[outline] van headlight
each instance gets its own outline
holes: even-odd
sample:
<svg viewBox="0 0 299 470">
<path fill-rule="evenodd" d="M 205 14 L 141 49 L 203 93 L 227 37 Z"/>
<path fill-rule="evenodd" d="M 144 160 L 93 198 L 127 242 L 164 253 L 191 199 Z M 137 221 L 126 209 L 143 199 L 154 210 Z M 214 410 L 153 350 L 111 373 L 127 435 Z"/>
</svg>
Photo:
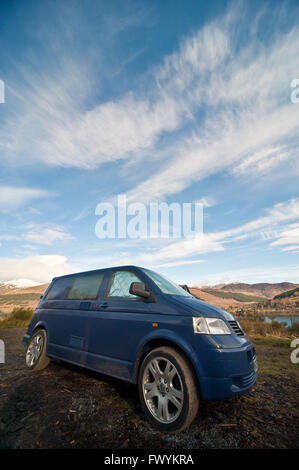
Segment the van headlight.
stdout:
<svg viewBox="0 0 299 470">
<path fill-rule="evenodd" d="M 194 333 L 201 334 L 211 334 L 215 335 L 220 334 L 231 334 L 231 332 L 229 328 L 223 320 L 216 318 L 197 317 L 193 317 L 193 327 Z"/>
</svg>

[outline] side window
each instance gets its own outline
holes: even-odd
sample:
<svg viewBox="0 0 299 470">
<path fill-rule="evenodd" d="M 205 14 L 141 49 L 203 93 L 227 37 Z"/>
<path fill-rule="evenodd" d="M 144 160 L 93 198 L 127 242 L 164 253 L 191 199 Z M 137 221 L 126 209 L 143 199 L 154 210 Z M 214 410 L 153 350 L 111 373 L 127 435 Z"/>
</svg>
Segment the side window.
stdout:
<svg viewBox="0 0 299 470">
<path fill-rule="evenodd" d="M 99 292 L 101 286 L 104 278 L 104 273 L 96 272 L 97 273 L 79 275 L 74 277 L 73 283 L 71 287 L 68 291 L 65 297 L 66 300 L 93 300 L 97 299 Z"/>
<path fill-rule="evenodd" d="M 73 279 L 74 278 L 68 277 L 62 277 L 55 280 L 54 280 L 50 288 L 48 294 L 47 292 L 46 300 L 63 300 L 67 291 L 70 287 L 72 283 Z"/>
<path fill-rule="evenodd" d="M 109 283 L 108 288 L 107 299 L 113 299 L 140 300 L 140 297 L 130 294 L 129 290 L 132 282 L 139 282 L 141 281 L 133 272 L 129 271 L 117 271 L 112 274 Z"/>
</svg>

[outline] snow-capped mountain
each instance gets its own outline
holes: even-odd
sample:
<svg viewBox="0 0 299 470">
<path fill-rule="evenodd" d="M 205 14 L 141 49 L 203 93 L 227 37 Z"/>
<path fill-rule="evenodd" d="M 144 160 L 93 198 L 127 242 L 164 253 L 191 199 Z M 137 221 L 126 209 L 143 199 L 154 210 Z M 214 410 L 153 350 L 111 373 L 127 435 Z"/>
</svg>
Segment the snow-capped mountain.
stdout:
<svg viewBox="0 0 299 470">
<path fill-rule="evenodd" d="M 40 285 L 41 283 L 33 281 L 28 279 L 22 279 L 24 278 L 15 280 L 7 281 L 0 281 L 0 287 L 10 288 L 12 289 L 21 288 L 34 287 Z"/>
</svg>

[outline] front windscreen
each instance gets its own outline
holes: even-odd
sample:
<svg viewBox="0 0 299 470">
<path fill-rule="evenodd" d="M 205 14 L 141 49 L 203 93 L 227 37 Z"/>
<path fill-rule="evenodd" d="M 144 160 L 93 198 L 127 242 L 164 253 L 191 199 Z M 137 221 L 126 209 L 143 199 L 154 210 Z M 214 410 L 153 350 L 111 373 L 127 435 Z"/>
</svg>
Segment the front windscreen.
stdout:
<svg viewBox="0 0 299 470">
<path fill-rule="evenodd" d="M 175 295 L 183 296 L 192 297 L 186 290 L 182 288 L 178 285 L 169 280 L 163 276 L 155 272 L 148 269 L 143 269 L 147 276 L 151 278 L 151 279 L 160 289 L 164 294 Z"/>
</svg>

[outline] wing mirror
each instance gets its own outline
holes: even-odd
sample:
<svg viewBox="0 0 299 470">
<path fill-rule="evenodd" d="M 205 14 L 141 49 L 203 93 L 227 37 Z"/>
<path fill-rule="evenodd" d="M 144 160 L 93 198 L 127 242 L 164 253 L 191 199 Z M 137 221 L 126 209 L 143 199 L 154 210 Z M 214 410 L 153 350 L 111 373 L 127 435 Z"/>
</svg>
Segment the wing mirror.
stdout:
<svg viewBox="0 0 299 470">
<path fill-rule="evenodd" d="M 146 290 L 145 288 L 145 284 L 142 282 L 132 282 L 129 290 L 130 294 L 138 296 L 145 298 L 149 298 L 151 296 L 151 292 Z"/>
</svg>

